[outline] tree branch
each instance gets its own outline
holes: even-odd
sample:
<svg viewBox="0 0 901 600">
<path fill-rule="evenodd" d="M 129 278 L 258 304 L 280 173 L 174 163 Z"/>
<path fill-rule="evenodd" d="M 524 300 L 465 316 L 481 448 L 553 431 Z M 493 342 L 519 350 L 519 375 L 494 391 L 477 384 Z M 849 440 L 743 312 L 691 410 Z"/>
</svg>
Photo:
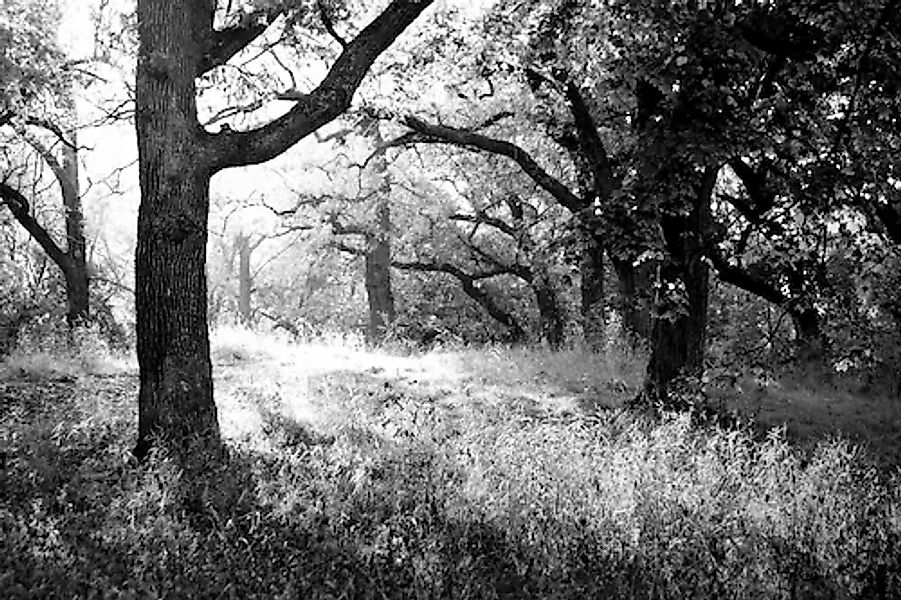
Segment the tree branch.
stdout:
<svg viewBox="0 0 901 600">
<path fill-rule="evenodd" d="M 354 38 L 344 49 L 320 84 L 308 94 L 298 99 L 294 107 L 284 115 L 257 129 L 244 132 L 226 131 L 207 135 L 207 152 L 212 172 L 229 167 L 257 164 L 272 159 L 347 110 L 354 94 L 373 63 L 416 18 L 431 4 L 434 0 L 393 0 L 389 6 Z"/>
<path fill-rule="evenodd" d="M 347 41 L 336 31 L 334 24 L 328 12 L 327 8 L 322 0 L 317 0 L 317 6 L 320 18 L 327 33 L 340 45 L 342 49 L 346 49 L 348 45 Z"/>
<path fill-rule="evenodd" d="M 533 157 L 520 147 L 512 143 L 485 136 L 471 131 L 439 125 L 430 124 L 410 115 L 404 121 L 413 131 L 388 143 L 386 147 L 407 145 L 419 143 L 443 143 L 504 156 L 516 162 L 525 173 L 537 184 L 553 196 L 557 202 L 575 214 L 591 205 L 570 191 L 568 187 L 540 167 Z"/>
<path fill-rule="evenodd" d="M 578 135 L 579 144 L 592 169 L 595 188 L 602 200 L 610 199 L 616 187 L 613 171 L 605 146 L 601 138 L 587 103 L 578 87 L 573 82 L 567 82 L 565 89 L 565 93 Z"/>
<path fill-rule="evenodd" d="M 4 182 L 0 182 L 0 201 L 8 207 L 13 216 L 58 267 L 64 271 L 68 271 L 71 267 L 71 260 L 68 256 L 53 240 L 49 233 L 30 213 L 30 206 L 28 201 L 21 193 Z"/>
<path fill-rule="evenodd" d="M 500 219 L 488 216 L 482 213 L 473 215 L 465 214 L 455 214 L 448 217 L 453 221 L 465 222 L 479 224 L 484 224 L 494 228 L 511 237 L 516 238 L 517 232 L 514 227 Z"/>
<path fill-rule="evenodd" d="M 741 181 L 751 201 L 750 204 L 742 201 L 741 199 L 728 196 L 729 201 L 749 222 L 757 226 L 764 227 L 774 234 L 781 234 L 783 230 L 782 226 L 778 223 L 765 219 L 763 215 L 775 205 L 776 195 L 767 184 L 765 171 L 756 170 L 741 159 L 735 159 L 728 162 L 732 170 Z"/>
<path fill-rule="evenodd" d="M 333 240 L 328 243 L 331 247 L 342 252 L 356 256 L 366 256 L 366 250 L 364 249 L 349 245 L 344 242 L 337 240 Z"/>
<path fill-rule="evenodd" d="M 464 292 L 487 312 L 494 319 L 511 329 L 515 338 L 524 337 L 524 332 L 521 326 L 513 315 L 501 307 L 491 296 L 488 292 L 477 285 L 477 280 L 508 274 L 502 270 L 472 274 L 467 273 L 458 267 L 449 263 L 430 263 L 414 261 L 410 262 L 392 261 L 392 267 L 402 270 L 425 272 L 437 272 L 451 275 L 459 281 Z"/>
<path fill-rule="evenodd" d="M 75 143 L 66 136 L 60 126 L 48 119 L 31 116 L 24 116 L 22 122 L 26 125 L 40 127 L 52 133 L 60 142 L 73 149 L 77 149 Z M 0 112 L 0 127 L 10 124 L 16 119 L 16 113 L 10 111 Z"/>
<path fill-rule="evenodd" d="M 23 132 L 23 137 L 41 156 L 53 173 L 62 190 L 63 198 L 74 198 L 78 196 L 77 182 L 72 181 L 66 171 L 51 151 L 39 140 L 33 136 Z"/>
<path fill-rule="evenodd" d="M 266 31 L 270 25 L 282 12 L 280 8 L 259 11 L 243 16 L 240 24 L 220 30 L 211 31 L 207 41 L 207 47 L 197 67 L 196 76 L 200 76 L 214 68 L 224 65 L 235 55 L 246 47 Z"/>
<path fill-rule="evenodd" d="M 343 224 L 338 220 L 337 215 L 329 215 L 328 220 L 334 235 L 360 235 L 368 238 L 373 235 L 373 232 L 361 225 L 357 224 Z"/>
<path fill-rule="evenodd" d="M 712 244 L 708 244 L 705 253 L 716 270 L 720 279 L 726 282 L 757 296 L 765 299 L 777 306 L 786 306 L 790 300 L 777 288 L 762 278 L 753 275 L 745 269 L 728 262 Z"/>
</svg>

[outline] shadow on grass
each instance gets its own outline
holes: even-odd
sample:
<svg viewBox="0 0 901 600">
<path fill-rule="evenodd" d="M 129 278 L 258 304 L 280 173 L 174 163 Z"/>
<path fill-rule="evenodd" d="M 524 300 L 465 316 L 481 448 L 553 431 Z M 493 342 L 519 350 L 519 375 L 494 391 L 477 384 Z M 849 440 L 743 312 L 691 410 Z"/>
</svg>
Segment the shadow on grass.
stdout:
<svg viewBox="0 0 901 600">
<path fill-rule="evenodd" d="M 680 498 L 678 490 L 661 493 L 655 482 L 679 474 L 692 457 L 701 462 L 743 450 L 739 443 L 715 455 L 703 454 L 704 440 L 694 449 L 690 431 L 632 427 L 624 416 L 595 435 L 537 426 L 525 432 L 511 428 L 472 435 L 494 436 L 473 460 L 466 462 L 466 440 L 448 439 L 446 444 L 360 433 L 368 423 L 350 423 L 329 438 L 316 436 L 288 418 L 274 417 L 266 422 L 277 451 L 263 451 L 248 445 L 231 446 L 227 461 L 197 466 L 191 478 L 160 455 L 141 468 L 125 460 L 133 435 L 133 414 L 102 400 L 94 413 L 66 420 L 78 403 L 2 421 L 2 444 L 6 458 L 0 482 L 0 590 L 8 598 L 637 598 L 895 598 L 901 593 L 898 527 L 876 501 L 841 531 L 822 533 L 805 520 L 763 528 L 775 507 L 733 494 L 726 500 L 747 503 L 761 518 L 740 523 L 714 517 L 702 498 Z M 573 497 L 555 496 L 553 485 L 582 471 L 567 471 L 568 445 L 581 443 L 611 467 L 608 473 L 584 473 L 585 480 L 565 483 Z M 562 505 L 605 486 L 624 496 L 604 520 L 589 518 Z M 727 462 L 704 471 L 685 470 L 684 478 L 710 476 L 716 492 L 740 481 L 721 474 L 731 466 Z M 835 533 L 855 544 L 859 555 L 851 565 L 830 554 L 836 545 L 821 536 Z M 828 503 L 850 490 L 823 488 L 812 496 Z M 645 457 L 647 472 L 631 472 L 632 457 Z M 665 439 L 678 436 L 671 454 L 653 458 L 670 447 Z M 618 505 L 631 511 L 628 519 L 615 516 Z M 852 490 L 857 481 L 837 482 Z"/>
</svg>

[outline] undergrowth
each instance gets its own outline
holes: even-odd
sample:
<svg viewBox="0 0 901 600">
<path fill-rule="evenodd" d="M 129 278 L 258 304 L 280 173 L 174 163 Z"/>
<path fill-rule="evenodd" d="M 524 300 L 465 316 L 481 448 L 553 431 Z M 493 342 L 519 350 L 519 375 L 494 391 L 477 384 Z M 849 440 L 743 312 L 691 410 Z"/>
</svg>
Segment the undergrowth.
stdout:
<svg viewBox="0 0 901 600">
<path fill-rule="evenodd" d="M 746 431 L 696 426 L 688 415 L 668 415 L 659 420 L 635 417 L 621 410 L 541 416 L 527 411 L 489 420 L 476 411 L 449 411 L 432 398 L 397 397 L 396 389 L 380 382 L 367 392 L 362 378 L 318 391 L 337 407 L 324 435 L 278 412 L 282 400 L 266 399 L 260 433 L 229 442 L 229 457 L 220 464 L 201 465 L 192 480 L 163 455 L 139 467 L 127 458 L 135 421 L 133 400 L 119 388 L 105 391 L 103 382 L 74 382 L 38 406 L 22 407 L 19 391 L 4 388 L 0 433 L 0 591 L 7 598 L 713 598 L 901 598 L 901 488 L 898 474 L 876 470 L 862 451 L 840 439 L 825 440 L 804 452 L 793 447 L 779 429 L 762 439 Z"/>
<path fill-rule="evenodd" d="M 121 350 L 113 350 L 97 326 L 70 329 L 62 320 L 39 323 L 22 331 L 16 346 L 0 365 L 0 372 L 9 376 L 18 376 L 36 379 L 66 379 L 86 375 L 103 375 L 114 374 L 134 367 L 134 360 Z"/>
</svg>

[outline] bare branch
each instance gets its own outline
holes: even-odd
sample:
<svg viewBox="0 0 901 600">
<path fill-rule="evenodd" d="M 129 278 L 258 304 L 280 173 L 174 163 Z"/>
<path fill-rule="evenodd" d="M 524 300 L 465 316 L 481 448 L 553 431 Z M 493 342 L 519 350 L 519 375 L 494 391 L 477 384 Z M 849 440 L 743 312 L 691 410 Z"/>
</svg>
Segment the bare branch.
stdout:
<svg viewBox="0 0 901 600">
<path fill-rule="evenodd" d="M 328 244 L 333 248 L 345 253 L 350 254 L 354 256 L 365 256 L 367 250 L 349 245 L 343 241 L 337 240 L 333 240 Z"/>
</svg>

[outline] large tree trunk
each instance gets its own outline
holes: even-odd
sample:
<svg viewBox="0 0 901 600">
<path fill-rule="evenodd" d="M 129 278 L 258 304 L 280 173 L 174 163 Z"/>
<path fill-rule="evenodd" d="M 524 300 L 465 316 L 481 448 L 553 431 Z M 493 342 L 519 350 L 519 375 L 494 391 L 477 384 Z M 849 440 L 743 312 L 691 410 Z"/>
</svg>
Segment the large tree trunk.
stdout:
<svg viewBox="0 0 901 600">
<path fill-rule="evenodd" d="M 685 286 L 687 305 L 671 313 L 654 319 L 651 337 L 651 355 L 647 370 L 646 391 L 654 401 L 660 401 L 668 405 L 668 387 L 678 376 L 701 377 L 703 370 L 708 301 L 708 269 L 700 254 L 690 251 L 677 254 L 671 249 L 671 257 L 661 269 L 661 286 L 665 288 L 670 285 Z M 673 235 L 691 236 L 691 231 L 681 230 L 681 226 L 672 224 L 667 227 Z"/>
<path fill-rule="evenodd" d="M 380 189 L 376 197 L 374 232 L 367 236 L 367 253 L 365 257 L 365 281 L 368 300 L 369 312 L 367 339 L 370 344 L 375 344 L 383 340 L 396 316 L 391 280 L 391 227 L 390 206 L 391 184 L 384 152 L 373 158 L 375 176 L 380 178 Z M 374 143 L 377 148 L 383 143 L 378 121 L 370 123 Z"/>
<path fill-rule="evenodd" d="M 219 450 L 220 442 L 216 407 L 214 403 L 206 305 L 207 289 L 205 267 L 211 170 L 205 160 L 196 113 L 194 76 L 201 51 L 191 25 L 197 21 L 192 13 L 194 3 L 149 1 L 138 3 L 140 45 L 137 70 L 136 111 L 141 197 L 138 219 L 135 297 L 138 359 L 140 368 L 139 414 L 138 440 L 134 455 L 143 459 L 153 443 L 162 443 L 179 454 L 197 450 Z"/>
<path fill-rule="evenodd" d="M 61 265 L 65 280 L 67 293 L 67 321 L 70 327 L 86 324 L 90 321 L 90 307 L 89 290 L 90 280 L 86 255 L 86 243 L 84 233 L 84 220 L 80 192 L 77 153 L 77 139 L 74 127 L 70 138 L 71 146 L 63 144 L 62 157 L 62 174 L 61 185 L 65 216 L 66 246 L 67 264 Z"/>
<path fill-rule="evenodd" d="M 682 408 L 669 393 L 671 384 L 681 376 L 695 378 L 701 377 L 704 369 L 709 288 L 709 270 L 705 257 L 703 239 L 709 220 L 710 199 L 718 170 L 708 167 L 687 215 L 670 214 L 661 217 L 661 227 L 668 256 L 661 265 L 659 282 L 661 290 L 684 288 L 684 306 L 663 305 L 658 307 L 660 315 L 654 319 L 651 337 L 651 355 L 648 366 L 644 394 L 647 401 L 661 404 L 665 407 Z"/>
<path fill-rule="evenodd" d="M 602 349 L 605 337 L 605 325 L 604 250 L 603 246 L 594 234 L 589 231 L 583 231 L 583 247 L 581 255 L 580 266 L 581 315 L 583 327 L 583 336 L 588 347 L 596 351 Z"/>
</svg>

